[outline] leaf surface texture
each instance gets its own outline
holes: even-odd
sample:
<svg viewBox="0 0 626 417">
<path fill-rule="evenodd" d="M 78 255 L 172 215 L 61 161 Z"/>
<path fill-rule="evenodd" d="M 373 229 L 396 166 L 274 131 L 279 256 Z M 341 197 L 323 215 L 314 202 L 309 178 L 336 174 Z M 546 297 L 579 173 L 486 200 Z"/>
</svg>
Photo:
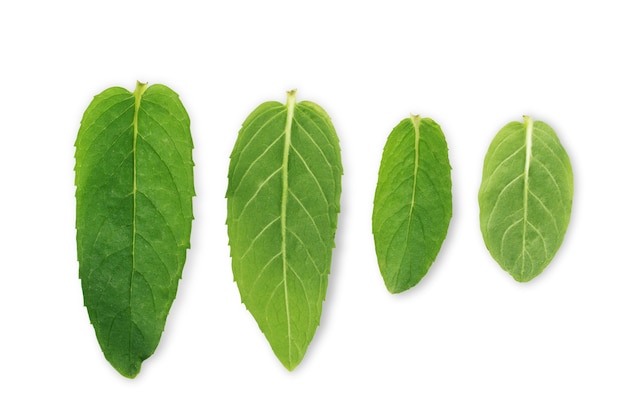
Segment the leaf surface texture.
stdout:
<svg viewBox="0 0 626 417">
<path fill-rule="evenodd" d="M 85 303 L 99 343 L 106 358 L 122 375 L 132 378 L 139 372 L 142 362 L 155 351 L 163 330 L 168 312 L 175 297 L 190 241 L 193 187 L 192 141 L 188 116 L 176 93 L 161 84 L 148 87 L 138 82 L 134 94 L 120 87 L 109 88 L 95 97 L 84 114 L 76 143 L 76 219 L 79 272 Z"/>
<path fill-rule="evenodd" d="M 229 173 L 227 222 L 234 277 L 239 289 L 242 301 L 254 317 L 278 358 L 288 370 L 292 370 L 301 362 L 319 324 L 327 287 L 339 207 L 342 169 L 338 139 L 329 117 L 322 108 L 311 102 L 295 102 L 295 91 L 290 91 L 285 105 L 277 102 L 264 102 L 250 114 L 243 124 L 232 152 Z"/>
<path fill-rule="evenodd" d="M 386 142 L 380 166 L 372 219 L 373 232 L 379 267 L 387 289 L 392 293 L 402 292 L 414 286 L 425 276 L 436 257 L 446 236 L 452 213 L 451 178 L 447 144 L 443 133 L 438 124 L 431 119 L 414 116 L 403 120 L 393 129 Z"/>
<path fill-rule="evenodd" d="M 525 282 L 535 277 L 550 263 L 563 241 L 570 218 L 574 187 L 572 167 L 568 156 L 553 129 L 545 123 L 525 117 L 523 122 L 512 122 L 503 127 L 493 140 L 485 157 L 482 182 L 479 192 L 480 220 L 481 229 L 485 243 L 493 258 L 518 281 Z"/>
</svg>

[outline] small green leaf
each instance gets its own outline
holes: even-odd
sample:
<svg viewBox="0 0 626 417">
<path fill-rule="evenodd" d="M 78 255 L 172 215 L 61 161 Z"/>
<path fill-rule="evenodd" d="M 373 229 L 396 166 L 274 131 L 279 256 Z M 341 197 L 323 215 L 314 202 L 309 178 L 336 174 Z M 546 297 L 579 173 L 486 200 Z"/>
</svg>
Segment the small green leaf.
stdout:
<svg viewBox="0 0 626 417">
<path fill-rule="evenodd" d="M 382 157 L 375 196 L 372 223 L 375 244 L 379 267 L 387 289 L 392 293 L 398 293 L 413 287 L 425 276 L 438 253 L 446 236 L 452 213 L 451 180 L 447 143 L 439 125 L 430 119 L 414 116 L 401 121 L 393 130 L 387 140 Z"/>
<path fill-rule="evenodd" d="M 233 272 L 242 300 L 257 322 L 276 355 L 287 369 L 292 370 L 300 363 L 320 321 L 322 305 L 326 292 L 339 207 L 342 169 L 338 139 L 329 117 L 323 109 L 310 102 L 295 103 L 295 90 L 287 94 L 287 105 L 276 102 L 264 102 L 250 114 L 243 124 L 231 155 L 228 191 L 228 215 L 227 220 Z"/>
<path fill-rule="evenodd" d="M 84 114 L 76 142 L 76 219 L 79 271 L 85 303 L 99 343 L 106 358 L 122 375 L 132 378 L 138 374 L 142 362 L 155 351 L 163 330 L 168 312 L 175 297 L 190 241 L 193 187 L 192 141 L 188 116 L 176 93 L 161 84 L 146 88 L 146 84 L 138 83 L 134 94 L 120 87 L 109 88 L 95 97 Z"/>
<path fill-rule="evenodd" d="M 569 158 L 554 131 L 546 124 L 524 116 L 524 123 L 512 122 L 502 128 L 492 142 L 485 157 L 482 181 L 478 197 L 480 209 L 480 224 L 485 243 L 493 258 L 518 281 L 526 282 L 538 275 L 550 263 L 563 241 L 570 218 L 573 195 L 573 173 Z"/>
</svg>

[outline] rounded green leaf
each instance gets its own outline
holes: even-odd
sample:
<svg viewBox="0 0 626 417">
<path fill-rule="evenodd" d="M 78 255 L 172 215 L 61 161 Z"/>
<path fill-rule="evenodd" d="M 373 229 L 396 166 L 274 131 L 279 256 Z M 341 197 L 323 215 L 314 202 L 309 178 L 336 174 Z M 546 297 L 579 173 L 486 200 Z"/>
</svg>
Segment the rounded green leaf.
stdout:
<svg viewBox="0 0 626 417">
<path fill-rule="evenodd" d="M 493 258 L 518 281 L 525 282 L 535 277 L 550 263 L 563 241 L 570 218 L 573 195 L 573 173 L 569 158 L 553 129 L 543 122 L 535 122 L 529 117 L 524 117 L 524 123 L 512 122 L 502 128 L 492 142 L 485 157 L 482 181 L 478 197 L 480 209 L 480 224 L 485 243 Z"/>
<path fill-rule="evenodd" d="M 342 169 L 338 139 L 329 117 L 323 109 L 310 102 L 295 103 L 295 91 L 288 92 L 287 105 L 269 102 L 262 104 L 251 113 L 243 124 L 231 155 L 228 191 L 228 230 L 233 272 L 242 300 L 257 322 L 276 355 L 287 369 L 292 370 L 300 363 L 320 321 L 322 305 L 326 292 L 339 207 Z"/>
<path fill-rule="evenodd" d="M 387 139 L 380 166 L 372 219 L 373 232 L 379 267 L 387 289 L 392 293 L 402 292 L 414 286 L 425 276 L 438 253 L 446 236 L 452 213 L 451 178 L 447 144 L 439 125 L 430 119 L 413 116 L 401 121 L 393 130 Z"/>
<path fill-rule="evenodd" d="M 146 88 L 146 84 L 138 83 L 134 94 L 120 87 L 109 88 L 95 97 L 84 114 L 76 142 L 76 219 L 79 271 L 85 303 L 99 343 L 106 358 L 122 375 L 132 378 L 139 372 L 142 361 L 151 356 L 158 344 L 170 308 L 175 297 L 190 241 L 193 187 L 192 141 L 188 116 L 176 93 L 161 84 Z"/>
</svg>

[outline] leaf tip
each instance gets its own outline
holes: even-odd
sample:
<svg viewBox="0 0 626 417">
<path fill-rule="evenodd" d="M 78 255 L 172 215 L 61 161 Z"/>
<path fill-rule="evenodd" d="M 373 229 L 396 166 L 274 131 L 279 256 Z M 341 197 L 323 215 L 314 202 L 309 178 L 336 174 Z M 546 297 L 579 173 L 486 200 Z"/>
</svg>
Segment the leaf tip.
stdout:
<svg viewBox="0 0 626 417">
<path fill-rule="evenodd" d="M 524 273 L 518 274 L 514 274 L 510 271 L 511 276 L 518 282 L 523 283 L 529 282 L 539 275 L 541 271 L 537 273 L 526 274 Z"/>
<path fill-rule="evenodd" d="M 295 364 L 289 363 L 290 364 L 283 363 L 283 365 L 289 372 L 293 372 L 298 365 L 299 364 Z"/>
<path fill-rule="evenodd" d="M 393 284 L 385 282 L 386 286 L 387 289 L 390 294 L 399 294 L 404 292 L 416 286 L 419 281 L 419 280 L 413 283 L 408 283 L 404 285 L 401 285 L 398 283 Z"/>
<path fill-rule="evenodd" d="M 124 364 L 116 363 L 112 362 L 114 361 L 108 360 L 111 364 L 118 373 L 126 378 L 131 379 L 135 379 L 140 372 L 141 368 L 141 361 L 138 363 L 122 363 Z"/>
<path fill-rule="evenodd" d="M 304 356 L 298 356 L 294 358 L 292 357 L 288 358 L 285 360 L 279 357 L 279 359 L 284 367 L 290 372 L 292 372 L 298 367 L 302 360 L 303 360 Z"/>
<path fill-rule="evenodd" d="M 386 286 L 387 289 L 390 294 L 398 294 L 404 291 L 404 290 L 397 287 Z"/>
</svg>

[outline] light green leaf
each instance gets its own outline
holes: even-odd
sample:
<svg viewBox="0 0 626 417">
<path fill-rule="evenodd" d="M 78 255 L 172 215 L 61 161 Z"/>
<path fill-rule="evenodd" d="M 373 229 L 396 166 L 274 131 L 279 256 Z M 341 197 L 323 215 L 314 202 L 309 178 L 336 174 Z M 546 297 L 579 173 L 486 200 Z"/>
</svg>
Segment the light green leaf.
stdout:
<svg viewBox="0 0 626 417">
<path fill-rule="evenodd" d="M 227 220 L 233 272 L 244 304 L 254 317 L 276 355 L 287 369 L 292 370 L 300 363 L 320 321 L 322 305 L 326 292 L 339 207 L 342 169 L 338 139 L 329 117 L 322 108 L 310 102 L 296 103 L 294 90 L 287 94 L 287 105 L 276 102 L 264 102 L 250 114 L 243 124 L 231 156 L 228 191 L 228 215 Z"/>
<path fill-rule="evenodd" d="M 569 158 L 555 132 L 546 124 L 524 116 L 524 123 L 512 122 L 501 129 L 492 142 L 485 157 L 482 181 L 478 197 L 480 209 L 480 224 L 485 244 L 495 260 L 518 281 L 526 282 L 538 275 L 550 263 L 563 241 L 570 218 L 573 195 L 573 173 Z"/>
<path fill-rule="evenodd" d="M 375 196 L 372 221 L 374 238 L 379 267 L 387 289 L 392 293 L 402 292 L 414 286 L 425 276 L 438 253 L 446 236 L 452 213 L 451 180 L 447 143 L 439 125 L 430 119 L 414 116 L 401 121 L 393 130 L 387 140 L 382 157 Z"/>
<path fill-rule="evenodd" d="M 193 179 L 192 144 L 188 116 L 176 93 L 161 84 L 146 88 L 146 84 L 138 83 L 134 94 L 120 87 L 109 88 L 95 97 L 84 114 L 76 142 L 76 219 L 79 271 L 85 303 L 99 343 L 106 358 L 122 375 L 132 378 L 138 374 L 142 362 L 155 351 L 163 330 L 168 312 L 175 297 L 190 241 L 192 214 Z"/>
</svg>

